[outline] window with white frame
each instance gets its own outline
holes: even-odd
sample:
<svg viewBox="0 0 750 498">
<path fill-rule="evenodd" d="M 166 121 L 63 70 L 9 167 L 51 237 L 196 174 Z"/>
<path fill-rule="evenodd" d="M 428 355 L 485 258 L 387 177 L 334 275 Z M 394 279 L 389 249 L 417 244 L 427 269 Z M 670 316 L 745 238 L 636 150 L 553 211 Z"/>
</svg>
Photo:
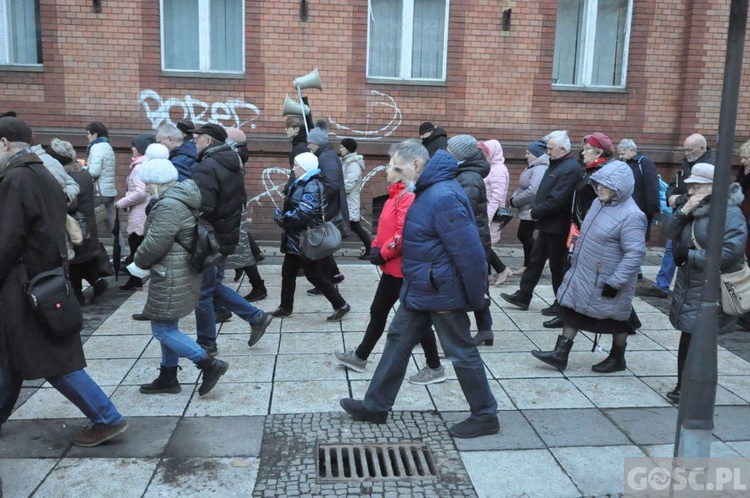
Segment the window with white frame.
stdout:
<svg viewBox="0 0 750 498">
<path fill-rule="evenodd" d="M 163 70 L 226 73 L 244 73 L 244 48 L 245 44 L 244 27 L 244 0 L 161 0 L 162 66 Z"/>
<path fill-rule="evenodd" d="M 449 0 L 369 0 L 369 11 L 367 77 L 404 80 L 445 81 L 449 8 Z"/>
<path fill-rule="evenodd" d="M 42 63 L 40 18 L 39 11 L 39 0 L 0 0 L 0 65 L 38 65 Z"/>
<path fill-rule="evenodd" d="M 558 86 L 590 87 L 595 88 L 624 88 L 626 83 L 629 38 L 633 0 L 559 0 L 554 53 L 553 85 Z"/>
</svg>

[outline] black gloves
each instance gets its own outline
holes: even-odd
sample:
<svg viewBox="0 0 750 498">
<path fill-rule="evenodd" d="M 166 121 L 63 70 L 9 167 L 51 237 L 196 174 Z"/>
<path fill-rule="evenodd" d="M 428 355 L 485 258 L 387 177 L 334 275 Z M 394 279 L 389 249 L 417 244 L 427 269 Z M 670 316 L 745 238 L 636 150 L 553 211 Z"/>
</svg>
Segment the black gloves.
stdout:
<svg viewBox="0 0 750 498">
<path fill-rule="evenodd" d="M 614 298 L 618 295 L 618 290 L 607 284 L 605 284 L 602 290 L 602 291 L 601 295 L 606 298 Z"/>
<path fill-rule="evenodd" d="M 371 248 L 369 257 L 371 264 L 376 265 L 381 265 L 386 263 L 386 260 L 382 256 L 378 247 Z"/>
</svg>

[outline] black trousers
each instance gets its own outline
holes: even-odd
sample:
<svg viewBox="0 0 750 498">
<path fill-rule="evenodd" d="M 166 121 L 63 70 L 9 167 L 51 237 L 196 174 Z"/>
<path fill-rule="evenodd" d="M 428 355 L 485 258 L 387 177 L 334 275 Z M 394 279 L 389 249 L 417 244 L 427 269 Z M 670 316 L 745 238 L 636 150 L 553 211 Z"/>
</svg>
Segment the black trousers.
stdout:
<svg viewBox="0 0 750 498">
<path fill-rule="evenodd" d="M 504 263 L 494 251 L 494 250 L 490 249 L 488 256 L 488 274 L 491 274 L 491 269 L 495 269 L 495 272 L 500 273 L 504 271 L 508 267 Z"/>
<path fill-rule="evenodd" d="M 335 260 L 332 255 L 318 261 L 318 263 L 321 268 L 323 274 L 331 283 L 334 277 L 340 273 L 340 271 Z"/>
<path fill-rule="evenodd" d="M 524 298 L 530 301 L 535 287 L 539 282 L 547 260 L 549 260 L 553 289 L 556 294 L 562 282 L 566 269 L 566 261 L 568 257 L 568 251 L 566 247 L 567 233 L 557 234 L 539 232 L 531 251 L 529 264 L 523 274 L 520 283 L 520 291 Z"/>
<path fill-rule="evenodd" d="M 677 389 L 681 389 L 681 382 L 684 369 L 688 353 L 691 340 L 692 334 L 684 332 L 682 332 L 680 338 L 678 350 L 678 372 Z"/>
<path fill-rule="evenodd" d="M 371 242 L 370 234 L 364 229 L 359 221 L 350 221 L 350 225 L 351 231 L 359 237 L 363 244 L 365 249 L 365 253 L 369 253 Z"/>
<path fill-rule="evenodd" d="M 323 273 L 321 261 L 312 261 L 302 256 L 287 253 L 284 258 L 282 269 L 281 308 L 287 311 L 293 311 L 294 300 L 294 296 L 296 288 L 296 280 L 298 271 L 301 267 L 304 271 L 306 279 L 317 288 L 321 290 L 334 309 L 339 309 L 347 303 L 340 294 L 334 285 Z"/>
<path fill-rule="evenodd" d="M 389 312 L 398 300 L 403 281 L 403 279 L 383 273 L 380 280 L 370 308 L 370 320 L 363 338 L 355 353 L 359 359 L 367 359 L 384 332 Z M 431 329 L 423 332 L 420 343 L 425 353 L 427 365 L 433 369 L 440 367 L 440 362 L 435 335 Z"/>
<path fill-rule="evenodd" d="M 521 220 L 518 227 L 517 234 L 517 239 L 522 243 L 524 255 L 524 267 L 528 267 L 530 261 L 530 257 L 534 242 L 534 233 L 536 226 L 536 222 L 532 220 Z"/>
</svg>

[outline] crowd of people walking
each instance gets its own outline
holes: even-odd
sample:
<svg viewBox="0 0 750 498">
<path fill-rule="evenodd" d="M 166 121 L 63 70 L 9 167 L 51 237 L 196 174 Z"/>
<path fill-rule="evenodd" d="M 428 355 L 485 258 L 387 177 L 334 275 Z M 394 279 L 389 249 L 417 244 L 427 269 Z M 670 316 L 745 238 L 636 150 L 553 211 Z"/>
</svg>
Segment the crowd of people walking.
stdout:
<svg viewBox="0 0 750 498">
<path fill-rule="evenodd" d="M 448 430 L 453 437 L 470 438 L 499 432 L 500 423 L 479 350 L 495 344 L 489 286 L 502 284 L 514 274 L 492 247 L 499 245 L 510 208 L 519 221 L 516 236 L 524 251 L 518 291 L 499 294 L 508 305 L 527 311 L 547 263 L 556 300 L 542 311 L 545 328 L 562 329 L 552 350 L 530 352 L 536 360 L 563 371 L 579 330 L 613 336 L 608 356 L 590 368 L 601 375 L 625 370 L 627 341 L 642 325 L 632 303 L 637 293 L 657 298 L 667 297 L 675 270 L 677 274 L 669 318 L 680 334 L 676 385 L 666 396 L 677 404 L 702 287 L 715 159 L 703 136 L 691 135 L 684 142 L 685 160 L 660 202 L 661 181 L 653 161 L 639 151 L 633 139 L 623 138 L 616 147 L 608 135 L 597 131 L 582 137 L 580 157 L 576 157 L 568 132 L 559 129 L 526 144 L 526 167 L 512 179 L 500 141 L 463 134 L 453 135 L 427 121 L 419 127 L 419 138 L 392 144 L 386 175 L 388 194 L 373 235 L 363 227 L 360 193 L 366 160 L 351 137 L 332 145 L 325 120 L 313 124 L 296 115 L 285 120 L 286 134 L 291 143 L 288 178 L 274 220 L 281 230 L 281 288 L 278 307 L 270 313 L 255 306 L 269 295 L 257 264 L 264 258 L 248 223 L 245 169 L 250 156 L 245 135 L 240 129 L 182 121 L 132 136 L 132 160 L 121 192 L 115 179 L 115 156 L 105 124 L 93 121 L 85 129 L 89 144 L 85 160 L 79 160 L 72 143 L 54 138 L 46 148 L 34 143 L 31 127 L 15 116 L 0 117 L 0 244 L 0 302 L 19 311 L 0 315 L 0 427 L 10 416 L 24 380 L 44 378 L 88 416 L 92 424 L 74 437 L 73 444 L 92 447 L 121 435 L 129 423 L 86 372 L 79 329 L 62 340 L 52 337 L 26 302 L 24 280 L 61 266 L 81 307 L 96 301 L 108 290 L 109 256 L 99 238 L 99 227 L 113 232 L 123 220 L 129 252 L 122 265 L 129 278 L 120 290 L 134 293 L 148 285 L 145 308 L 132 319 L 150 321 L 152 334 L 162 347 L 157 378 L 139 387 L 142 395 L 180 393 L 179 357 L 188 358 L 201 372 L 199 396 L 212 392 L 230 365 L 219 356 L 217 324 L 233 314 L 248 324 L 248 347 L 257 345 L 274 319 L 293 315 L 297 278 L 301 271 L 313 287 L 306 294 L 325 297 L 332 307 L 327 321 L 341 322 L 352 309 L 338 285 L 345 279 L 334 257 L 310 258 L 302 248 L 303 232 L 328 220 L 344 238 L 353 231 L 364 247 L 359 258 L 377 266 L 381 276 L 370 306 L 370 321 L 356 350 L 333 352 L 338 364 L 362 373 L 387 326 L 385 347 L 363 400 L 341 398 L 340 406 L 356 420 L 385 424 L 403 381 L 412 350 L 419 342 L 425 354 L 425 366 L 407 380 L 421 386 L 445 381 L 446 373 L 438 353 L 437 338 L 453 367 L 471 414 Z M 722 271 L 735 271 L 750 253 L 747 235 L 750 141 L 740 149 L 743 166 L 731 187 L 722 250 Z M 655 286 L 638 285 L 651 225 L 666 210 L 670 215 L 664 224 L 668 240 Z M 246 275 L 252 291 L 244 297 L 223 283 L 226 269 L 235 270 L 235 282 Z M 67 255 L 58 250 L 59 235 L 72 221 L 75 238 L 69 231 Z M 180 329 L 179 319 L 195 313 L 195 336 Z M 738 318 L 719 312 L 720 331 L 732 329 Z M 472 338 L 468 312 L 474 313 L 477 332 Z M 83 280 L 93 289 L 88 301 L 84 295 Z M 389 311 L 398 304 L 395 315 L 388 326 Z M 212 252 L 195 261 L 205 246 Z"/>
</svg>

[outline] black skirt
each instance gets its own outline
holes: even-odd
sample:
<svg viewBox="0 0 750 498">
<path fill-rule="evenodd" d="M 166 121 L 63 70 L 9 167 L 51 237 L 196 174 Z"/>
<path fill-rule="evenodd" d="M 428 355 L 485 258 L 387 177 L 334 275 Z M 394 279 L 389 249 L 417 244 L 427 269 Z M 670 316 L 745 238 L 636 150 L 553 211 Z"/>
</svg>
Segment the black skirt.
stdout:
<svg viewBox="0 0 750 498">
<path fill-rule="evenodd" d="M 631 312 L 629 317 L 626 321 L 621 321 L 609 318 L 603 319 L 596 319 L 580 313 L 570 308 L 562 307 L 561 318 L 564 325 L 570 327 L 598 334 L 619 334 L 624 333 L 631 334 L 635 334 L 637 329 L 641 327 L 642 325 L 634 309 L 631 306 Z"/>
</svg>

